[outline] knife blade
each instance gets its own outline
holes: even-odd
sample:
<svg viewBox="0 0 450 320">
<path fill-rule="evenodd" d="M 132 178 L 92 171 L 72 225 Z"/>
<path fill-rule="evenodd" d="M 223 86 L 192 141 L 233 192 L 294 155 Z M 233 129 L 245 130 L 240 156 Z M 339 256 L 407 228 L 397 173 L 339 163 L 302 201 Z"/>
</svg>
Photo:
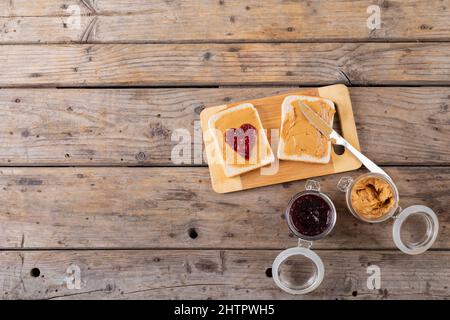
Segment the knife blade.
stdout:
<svg viewBox="0 0 450 320">
<path fill-rule="evenodd" d="M 368 170 L 372 172 L 381 174 L 387 177 L 392 180 L 386 172 L 365 156 L 355 148 L 334 130 L 315 112 L 302 101 L 296 100 L 295 103 L 299 108 L 308 121 L 322 134 L 334 144 L 343 146 L 353 154 Z"/>
<path fill-rule="evenodd" d="M 331 139 L 331 135 L 335 132 L 321 117 L 308 106 L 300 100 L 296 100 L 295 102 L 302 112 L 303 114 L 310 123 L 326 137 L 326 138 Z"/>
</svg>

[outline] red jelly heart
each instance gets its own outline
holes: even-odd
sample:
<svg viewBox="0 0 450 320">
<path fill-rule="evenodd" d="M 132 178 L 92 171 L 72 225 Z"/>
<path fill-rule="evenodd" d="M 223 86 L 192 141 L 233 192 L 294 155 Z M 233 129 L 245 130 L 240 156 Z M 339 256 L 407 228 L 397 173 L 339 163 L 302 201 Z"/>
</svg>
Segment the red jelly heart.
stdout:
<svg viewBox="0 0 450 320">
<path fill-rule="evenodd" d="M 250 124 L 246 123 L 241 125 L 239 129 L 233 128 L 227 129 L 225 135 L 225 140 L 234 150 L 236 152 L 247 160 L 249 160 L 250 156 L 250 151 L 254 146 L 257 139 L 257 132 L 255 127 Z"/>
</svg>

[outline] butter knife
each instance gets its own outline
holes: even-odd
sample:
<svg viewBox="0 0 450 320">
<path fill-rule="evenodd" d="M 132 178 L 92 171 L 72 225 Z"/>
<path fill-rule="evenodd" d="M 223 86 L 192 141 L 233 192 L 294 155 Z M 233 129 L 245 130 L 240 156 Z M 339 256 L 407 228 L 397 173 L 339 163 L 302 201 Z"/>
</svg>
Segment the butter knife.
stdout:
<svg viewBox="0 0 450 320">
<path fill-rule="evenodd" d="M 326 137 L 334 144 L 343 146 L 351 152 L 370 172 L 382 174 L 386 176 L 390 179 L 389 175 L 372 161 L 361 153 L 348 142 L 327 124 L 320 116 L 304 103 L 300 101 L 295 101 L 305 117 L 314 127 Z"/>
</svg>

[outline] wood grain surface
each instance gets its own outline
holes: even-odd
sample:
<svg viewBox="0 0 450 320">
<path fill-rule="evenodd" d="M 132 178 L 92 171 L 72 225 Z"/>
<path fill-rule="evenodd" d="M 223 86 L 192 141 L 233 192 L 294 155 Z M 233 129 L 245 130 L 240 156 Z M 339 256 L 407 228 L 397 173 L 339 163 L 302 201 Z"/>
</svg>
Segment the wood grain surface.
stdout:
<svg viewBox="0 0 450 320">
<path fill-rule="evenodd" d="M 254 299 L 323 299 L 329 297 L 337 299 L 437 299 L 448 298 L 450 258 L 450 253 L 436 251 L 417 256 L 407 256 L 399 252 L 381 251 L 317 251 L 324 262 L 326 276 L 320 287 L 312 293 L 307 295 L 294 296 L 284 293 L 277 288 L 270 276 L 270 268 L 279 251 L 275 250 L 166 250 L 98 251 L 44 251 L 34 252 L 20 251 L 0 253 L 0 265 L 2 282 L 0 282 L 0 298 L 5 299 L 23 298 L 42 299 L 182 299 L 188 297 L 192 299 L 244 299 L 250 297 Z M 381 271 L 381 288 L 377 290 L 367 290 L 367 268 L 371 265 L 377 265 Z M 68 267 L 74 265 L 80 267 L 81 289 L 67 289 Z"/>
<path fill-rule="evenodd" d="M 127 85 L 140 86 L 168 86 L 270 84 L 310 85 L 317 86 L 339 83 L 350 85 L 434 85 L 450 85 L 450 63 L 448 57 L 450 43 L 285 43 L 213 44 L 116 44 L 28 45 L 0 45 L 0 64 L 2 68 L 0 75 L 0 87 L 40 86 L 123 86 Z"/>
<path fill-rule="evenodd" d="M 199 114 L 206 107 L 242 100 L 258 98 L 298 90 L 293 87 L 258 87 L 254 88 L 144 89 L 4 89 L 0 90 L 0 164 L 4 166 L 73 165 L 159 165 L 170 166 L 175 164 L 171 161 L 172 148 L 180 142 L 174 134 L 179 130 L 190 131 L 193 145 L 195 123 L 199 129 Z M 349 88 L 362 151 L 377 163 L 388 165 L 428 165 L 433 164 L 450 165 L 450 113 L 448 109 L 450 92 L 448 88 L 429 87 L 425 88 L 393 88 L 376 87 L 372 88 Z"/>
<path fill-rule="evenodd" d="M 37 0 L 31 1 L 23 0 L 5 1 L 0 2 L 0 43 L 53 43 L 76 42 L 208 42 L 265 41 L 270 42 L 293 41 L 390 41 L 432 40 L 449 41 L 450 29 L 448 22 L 450 18 L 450 2 L 446 0 L 414 1 L 389 0 L 369 1 L 334 0 L 328 1 L 292 1 L 272 0 L 266 1 L 248 0 L 244 1 L 228 0 L 177 1 L 113 0 Z M 379 29 L 368 29 L 367 23 L 372 11 L 367 12 L 369 5 L 379 5 L 382 23 Z M 68 18 L 74 4 L 81 14 L 79 27 Z"/>
<path fill-rule="evenodd" d="M 304 189 L 304 181 L 283 184 L 226 194 L 217 194 L 212 190 L 207 168 L 106 168 L 2 168 L 0 174 L 0 195 L 3 203 L 0 209 L 0 247 L 5 249 L 20 248 L 231 248 L 259 249 L 266 248 L 280 249 L 296 245 L 296 238 L 290 236 L 284 216 L 284 211 L 290 198 Z M 400 204 L 403 208 L 416 204 L 429 205 L 438 215 L 441 227 L 439 236 L 433 248 L 446 248 L 450 246 L 448 231 L 450 227 L 450 218 L 447 213 L 450 196 L 448 191 L 450 167 L 399 167 L 385 169 L 397 184 L 400 195 Z M 315 178 L 322 184 L 322 190 L 332 198 L 337 208 L 338 217 L 335 229 L 327 238 L 315 243 L 314 248 L 331 249 L 390 249 L 395 248 L 392 238 L 392 220 L 376 225 L 359 222 L 346 210 L 344 194 L 337 190 L 336 184 L 343 175 L 355 177 L 367 171 L 361 171 Z"/>
<path fill-rule="evenodd" d="M 141 299 L 251 299 L 450 299 L 449 181 L 450 177 L 450 23 L 450 0 L 332 0 L 328 1 L 240 0 L 191 1 L 177 0 L 0 0 L 0 299 L 82 299 L 106 298 Z M 173 164 L 171 150 L 179 141 L 172 136 L 180 129 L 193 134 L 201 111 L 206 107 L 337 83 L 349 86 L 361 149 L 392 176 L 399 187 L 401 207 L 417 204 L 430 206 L 440 218 L 439 236 L 430 251 L 418 256 L 408 256 L 395 249 L 392 239 L 392 220 L 375 226 L 356 221 L 345 208 L 344 197 L 335 187 L 342 174 L 318 178 L 324 191 L 332 197 L 338 210 L 337 225 L 329 237 L 313 244 L 313 249 L 322 257 L 327 272 L 320 288 L 307 296 L 290 296 L 275 287 L 270 275 L 272 260 L 282 250 L 296 245 L 296 238 L 290 235 L 282 214 L 290 197 L 304 188 L 304 180 L 219 196 L 212 191 L 205 162 Z M 368 265 L 381 267 L 381 290 L 367 290 Z M 67 267 L 77 265 L 81 271 L 81 289 L 67 289 Z M 367 27 L 371 4 L 380 7 L 381 26 L 373 30 Z M 79 20 L 70 14 L 79 9 Z M 353 178 L 366 171 L 350 172 Z"/>
</svg>

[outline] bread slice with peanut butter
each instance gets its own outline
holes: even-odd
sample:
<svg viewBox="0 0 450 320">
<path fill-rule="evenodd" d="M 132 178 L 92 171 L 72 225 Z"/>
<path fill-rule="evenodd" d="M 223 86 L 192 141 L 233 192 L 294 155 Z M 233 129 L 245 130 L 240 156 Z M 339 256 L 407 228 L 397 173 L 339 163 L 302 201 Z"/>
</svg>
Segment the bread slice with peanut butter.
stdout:
<svg viewBox="0 0 450 320">
<path fill-rule="evenodd" d="M 280 139 L 277 152 L 278 158 L 284 160 L 299 161 L 317 163 L 329 163 L 331 156 L 331 142 L 324 136 L 307 120 L 298 106 L 296 102 L 300 101 L 304 103 L 320 116 L 330 127 L 332 126 L 335 112 L 335 108 L 334 103 L 330 100 L 317 97 L 294 95 L 285 97 L 281 107 L 281 118 Z"/>
</svg>

